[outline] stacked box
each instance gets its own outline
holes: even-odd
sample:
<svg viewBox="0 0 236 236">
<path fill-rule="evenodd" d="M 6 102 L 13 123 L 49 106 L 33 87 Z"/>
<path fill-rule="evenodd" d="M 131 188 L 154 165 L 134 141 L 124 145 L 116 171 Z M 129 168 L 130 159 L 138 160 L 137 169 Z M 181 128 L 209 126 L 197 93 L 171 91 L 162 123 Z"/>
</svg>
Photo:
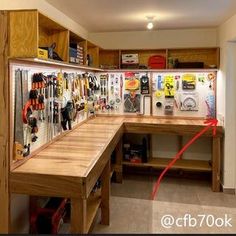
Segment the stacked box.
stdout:
<svg viewBox="0 0 236 236">
<path fill-rule="evenodd" d="M 82 46 L 81 48 L 78 44 L 77 51 L 77 55 L 79 60 L 79 64 L 82 65 L 84 64 L 84 51 Z"/>
<path fill-rule="evenodd" d="M 71 43 L 70 45 L 69 54 L 70 62 L 82 65 L 84 64 L 84 52 L 83 47 L 82 47 L 75 43 Z"/>
</svg>

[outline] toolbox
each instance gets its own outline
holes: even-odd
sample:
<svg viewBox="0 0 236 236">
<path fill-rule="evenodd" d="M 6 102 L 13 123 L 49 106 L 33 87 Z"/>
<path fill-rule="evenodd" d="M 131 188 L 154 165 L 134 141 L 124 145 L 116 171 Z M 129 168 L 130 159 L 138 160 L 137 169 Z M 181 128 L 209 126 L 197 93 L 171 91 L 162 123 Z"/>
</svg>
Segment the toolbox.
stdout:
<svg viewBox="0 0 236 236">
<path fill-rule="evenodd" d="M 139 64 L 139 58 L 138 54 L 122 54 L 122 64 L 129 64 L 127 65 Z"/>
<path fill-rule="evenodd" d="M 166 58 L 164 56 L 158 55 L 154 55 L 150 57 L 148 63 L 149 68 L 152 69 L 165 69 L 166 67 Z"/>
<path fill-rule="evenodd" d="M 48 57 L 48 50 L 43 49 L 39 48 L 38 49 L 38 58 L 42 59 L 46 59 L 47 61 Z"/>
<path fill-rule="evenodd" d="M 53 197 L 54 198 L 50 198 L 50 199 L 45 206 L 46 207 L 37 207 L 35 211 L 30 215 L 30 233 L 33 234 L 58 234 L 60 227 L 64 221 L 63 220 L 67 212 L 66 211 L 68 202 L 69 202 L 67 198 L 63 198 Z"/>
</svg>

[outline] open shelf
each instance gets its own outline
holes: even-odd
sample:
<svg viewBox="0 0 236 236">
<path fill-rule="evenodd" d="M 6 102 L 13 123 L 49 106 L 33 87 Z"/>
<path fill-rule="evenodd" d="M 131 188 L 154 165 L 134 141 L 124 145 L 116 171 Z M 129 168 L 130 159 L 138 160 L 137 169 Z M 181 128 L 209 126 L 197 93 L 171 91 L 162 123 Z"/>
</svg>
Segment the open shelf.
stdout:
<svg viewBox="0 0 236 236">
<path fill-rule="evenodd" d="M 89 57 L 90 58 L 89 61 L 88 65 L 92 67 L 97 67 L 98 69 L 99 65 L 99 47 L 89 41 L 87 41 L 87 54 Z"/>
<path fill-rule="evenodd" d="M 83 54 L 83 59 L 82 63 L 81 60 L 78 64 L 82 65 L 86 65 L 87 48 L 87 41 L 83 38 L 76 34 L 71 31 L 69 33 L 69 43 L 71 48 L 71 44 L 75 45 L 77 48 L 73 47 L 73 48 L 78 49 L 79 46 L 81 48 L 82 52 L 80 53 L 82 57 Z M 70 60 L 70 54 L 69 56 L 69 62 Z"/>
<path fill-rule="evenodd" d="M 197 160 L 193 160 L 179 159 L 181 160 L 177 160 L 173 167 L 170 168 L 173 169 L 180 169 L 192 171 L 199 171 L 208 172 L 212 171 L 212 167 L 210 166 L 209 161 Z M 123 165 L 127 166 L 146 167 L 161 168 L 165 168 L 169 163 L 172 159 L 166 158 L 153 158 L 149 160 L 148 163 L 132 163 L 127 161 L 123 161 Z"/>
<path fill-rule="evenodd" d="M 39 13 L 38 16 L 39 34 L 38 47 L 50 47 L 54 42 L 56 46 L 54 50 L 62 60 L 62 61 L 67 62 L 69 61 L 68 54 L 68 50 L 69 50 L 68 46 L 69 42 L 68 43 L 69 37 L 69 31 L 65 28 L 47 17 Z"/>
<path fill-rule="evenodd" d="M 120 50 L 106 50 L 100 49 L 99 52 L 99 60 L 100 68 L 107 69 L 119 69 L 120 67 L 120 59 L 119 61 L 120 55 Z"/>
<path fill-rule="evenodd" d="M 95 193 L 91 193 L 87 201 L 87 232 L 89 232 L 91 226 L 96 215 L 101 203 L 101 190 L 97 190 Z"/>
<path fill-rule="evenodd" d="M 122 54 L 138 54 L 139 62 L 139 66 L 144 66 L 147 70 L 149 67 L 148 62 L 150 57 L 155 55 L 162 56 L 166 59 L 167 51 L 166 49 L 139 49 L 135 50 L 120 50 L 122 51 L 120 53 L 122 58 Z M 121 61 L 121 68 L 127 69 L 126 68 L 128 67 L 129 69 L 129 66 L 123 66 Z"/>
<path fill-rule="evenodd" d="M 169 60 L 171 57 L 173 60 L 178 59 L 178 60 L 180 63 L 202 62 L 204 68 L 211 68 L 211 65 L 215 65 L 215 68 L 219 68 L 219 48 L 183 48 L 181 49 L 168 49 L 168 56 Z M 167 68 L 171 68 L 169 66 L 169 64 Z M 177 68 L 180 70 L 183 68 Z"/>
<path fill-rule="evenodd" d="M 81 64 L 93 67 L 106 69 L 121 69 L 130 70 L 135 69 L 136 71 L 142 68 L 140 71 L 151 71 L 148 62 L 151 56 L 157 56 L 152 63 L 153 64 L 152 68 L 165 68 L 160 71 L 169 71 L 168 69 L 176 68 L 177 71 L 182 71 L 191 68 L 190 70 L 196 70 L 200 67 L 202 68 L 198 70 L 212 69 L 217 70 L 220 64 L 219 48 L 215 47 L 197 48 L 188 48 L 136 49 L 103 49 L 68 29 L 36 10 L 24 10 L 16 11 L 9 11 L 9 24 L 10 58 L 38 58 L 36 57 L 47 58 L 46 52 L 41 51 L 40 56 L 38 53 L 38 47 L 50 47 L 54 42 L 56 45 L 55 51 L 62 60 L 64 62 L 69 62 L 70 56 L 70 44 L 75 42 L 79 47 L 79 51 L 83 51 L 83 56 L 81 56 Z M 130 65 L 122 64 L 122 54 L 129 54 L 128 59 L 131 54 L 138 54 L 138 64 Z M 178 59 L 178 63 L 174 63 L 175 60 Z M 76 63 L 76 58 L 73 63 Z"/>
</svg>

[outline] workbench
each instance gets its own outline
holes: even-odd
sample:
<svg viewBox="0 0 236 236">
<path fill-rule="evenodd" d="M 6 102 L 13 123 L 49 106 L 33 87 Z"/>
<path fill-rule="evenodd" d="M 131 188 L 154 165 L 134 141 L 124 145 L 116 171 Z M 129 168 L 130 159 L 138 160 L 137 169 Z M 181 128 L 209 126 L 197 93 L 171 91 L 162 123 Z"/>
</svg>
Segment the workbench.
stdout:
<svg viewBox="0 0 236 236">
<path fill-rule="evenodd" d="M 123 163 L 122 146 L 122 137 L 124 133 L 153 134 L 191 135 L 193 136 L 205 127 L 204 120 L 168 119 L 137 117 L 138 118 L 126 117 L 99 116 L 88 120 L 73 130 L 49 145 L 24 163 L 11 171 L 10 176 L 10 190 L 12 193 L 25 194 L 36 196 L 47 196 L 66 197 L 71 199 L 71 233 L 87 233 L 91 225 L 99 207 L 101 207 L 101 223 L 109 225 L 109 203 L 110 181 L 110 157 L 113 151 L 116 150 L 116 160 L 115 167 L 116 177 L 118 182 L 122 182 L 122 167 Z M 212 191 L 220 191 L 220 165 L 223 130 L 222 126 L 217 126 L 217 131 L 215 136 L 213 137 L 211 128 L 202 135 L 212 139 Z M 101 193 L 93 194 L 91 192 L 96 182 L 100 177 L 102 182 Z"/>
</svg>

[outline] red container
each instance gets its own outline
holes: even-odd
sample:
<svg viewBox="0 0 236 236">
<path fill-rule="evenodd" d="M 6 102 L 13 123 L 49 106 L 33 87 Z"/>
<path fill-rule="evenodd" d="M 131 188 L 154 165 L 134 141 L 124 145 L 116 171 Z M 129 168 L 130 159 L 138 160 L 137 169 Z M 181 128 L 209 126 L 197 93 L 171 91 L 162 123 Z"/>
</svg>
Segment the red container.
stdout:
<svg viewBox="0 0 236 236">
<path fill-rule="evenodd" d="M 164 56 L 158 55 L 154 55 L 150 57 L 148 63 L 149 68 L 152 69 L 165 69 L 166 67 L 166 58 Z"/>
<path fill-rule="evenodd" d="M 30 233 L 33 234 L 58 234 L 58 232 L 60 225 L 63 221 L 63 217 L 64 217 L 66 212 L 66 208 L 65 207 L 68 201 L 68 199 L 64 198 L 52 198 L 52 202 L 51 200 L 44 208 L 38 207 L 36 207 L 32 213 L 31 211 L 30 218 Z"/>
</svg>

